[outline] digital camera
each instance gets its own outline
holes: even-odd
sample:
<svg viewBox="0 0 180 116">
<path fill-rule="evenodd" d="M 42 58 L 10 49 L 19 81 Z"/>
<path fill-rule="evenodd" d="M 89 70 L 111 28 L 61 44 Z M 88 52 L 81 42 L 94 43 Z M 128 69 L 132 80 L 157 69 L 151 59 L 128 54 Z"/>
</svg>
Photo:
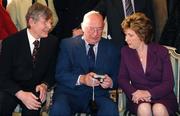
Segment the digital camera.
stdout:
<svg viewBox="0 0 180 116">
<path fill-rule="evenodd" d="M 103 83 L 105 76 L 103 75 L 94 75 L 95 80 L 96 79 L 101 83 Z"/>
</svg>

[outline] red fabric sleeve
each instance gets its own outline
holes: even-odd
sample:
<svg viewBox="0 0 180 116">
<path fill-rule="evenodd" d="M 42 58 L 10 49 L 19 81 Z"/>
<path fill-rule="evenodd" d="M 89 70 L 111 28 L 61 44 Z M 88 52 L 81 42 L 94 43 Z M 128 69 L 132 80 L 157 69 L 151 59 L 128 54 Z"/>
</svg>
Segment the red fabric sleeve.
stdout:
<svg viewBox="0 0 180 116">
<path fill-rule="evenodd" d="M 8 13 L 0 4 L 0 40 L 2 40 L 6 38 L 8 36 L 16 32 L 17 32 L 17 30 Z"/>
</svg>

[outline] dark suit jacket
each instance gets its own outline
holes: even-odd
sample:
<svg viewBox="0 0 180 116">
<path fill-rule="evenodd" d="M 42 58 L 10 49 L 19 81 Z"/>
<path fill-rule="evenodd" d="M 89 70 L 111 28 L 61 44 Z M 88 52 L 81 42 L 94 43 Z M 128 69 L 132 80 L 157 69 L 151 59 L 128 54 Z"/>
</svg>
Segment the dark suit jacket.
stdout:
<svg viewBox="0 0 180 116">
<path fill-rule="evenodd" d="M 83 85 L 76 85 L 79 75 L 84 75 L 88 73 L 89 73 L 89 71 L 86 52 L 85 43 L 81 36 L 62 40 L 61 49 L 57 62 L 56 73 L 55 77 L 57 82 L 57 90 L 58 92 L 70 95 L 76 95 L 76 97 L 83 97 L 83 100 L 88 97 L 84 97 L 86 94 L 90 99 L 92 96 L 92 87 L 90 87 Z M 114 87 L 117 86 L 117 82 L 118 62 L 118 55 L 117 51 L 113 45 L 110 41 L 105 39 L 101 39 L 98 46 L 98 50 L 95 68 L 95 73 L 100 74 L 102 75 L 107 74 L 112 78 Z M 107 90 L 102 88 L 103 87 L 95 87 L 95 95 L 99 96 L 103 95 L 107 95 L 108 91 Z"/>
<path fill-rule="evenodd" d="M 99 11 L 103 14 L 104 18 L 105 16 L 107 17 L 108 29 L 108 33 L 111 37 L 114 44 L 121 48 L 121 47 L 125 45 L 124 36 L 124 35 L 121 29 L 121 23 L 125 17 L 124 14 L 123 5 L 122 0 L 101 0 L 100 2 L 95 9 L 95 10 Z M 152 4 L 151 0 L 134 0 L 135 7 L 135 11 L 137 12 L 141 12 L 145 13 L 148 17 L 154 21 L 154 17 L 152 8 Z"/>
<path fill-rule="evenodd" d="M 50 86 L 53 84 L 54 80 L 55 65 L 56 57 L 57 43 L 57 39 L 52 36 L 50 36 L 46 38 L 42 38 L 40 42 L 40 46 L 39 53 L 37 57 L 36 67 L 34 68 L 33 68 L 31 52 L 30 53 L 30 48 L 26 29 L 22 30 L 4 40 L 2 44 L 2 50 L 0 58 L 0 89 L 13 95 L 18 91 L 21 90 L 31 91 L 34 90 L 36 85 L 42 83 L 42 82 L 46 83 Z"/>
<path fill-rule="evenodd" d="M 55 32 L 59 38 L 60 39 L 61 39 L 73 36 L 72 35 L 72 30 L 75 28 L 80 27 L 80 25 L 83 19 L 84 14 L 88 12 L 94 8 L 97 4 L 100 1 L 98 0 L 54 0 L 54 3 L 57 14 L 60 20 L 57 25 L 55 29 Z"/>
<path fill-rule="evenodd" d="M 165 45 L 176 47 L 178 53 L 180 53 L 180 1 L 178 0 L 174 6 L 172 11 L 169 15 L 169 17 L 167 21 L 161 36 L 159 43 Z"/>
<path fill-rule="evenodd" d="M 167 49 L 157 44 L 152 43 L 148 45 L 147 62 L 146 68 L 146 72 L 144 73 L 142 66 L 138 57 L 137 51 L 126 46 L 126 47 L 122 48 L 121 55 L 121 62 L 119 74 L 119 84 L 122 89 L 126 94 L 130 100 L 131 102 L 132 97 L 132 93 L 139 89 L 143 90 L 147 90 L 150 92 L 151 96 L 151 103 L 164 103 L 168 110 L 170 109 L 176 111 L 177 109 L 177 104 L 175 95 L 173 91 L 174 83 L 173 73 L 169 56 L 168 51 Z M 129 83 L 131 80 L 131 84 Z"/>
<path fill-rule="evenodd" d="M 170 17 L 173 12 L 174 9 L 178 1 L 179 0 L 167 0 L 167 5 L 168 17 Z"/>
</svg>

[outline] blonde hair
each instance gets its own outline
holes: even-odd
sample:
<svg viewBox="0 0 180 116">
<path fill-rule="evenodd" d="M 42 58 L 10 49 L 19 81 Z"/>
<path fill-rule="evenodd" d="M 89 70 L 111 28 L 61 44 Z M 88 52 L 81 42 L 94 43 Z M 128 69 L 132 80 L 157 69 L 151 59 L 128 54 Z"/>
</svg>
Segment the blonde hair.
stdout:
<svg viewBox="0 0 180 116">
<path fill-rule="evenodd" d="M 127 29 L 132 29 L 141 39 L 143 41 L 147 44 L 151 42 L 152 41 L 153 33 L 153 29 L 151 20 L 147 17 L 146 16 L 145 14 L 138 12 L 136 13 L 135 13 L 125 18 L 121 24 L 122 29 L 125 31 Z"/>
</svg>

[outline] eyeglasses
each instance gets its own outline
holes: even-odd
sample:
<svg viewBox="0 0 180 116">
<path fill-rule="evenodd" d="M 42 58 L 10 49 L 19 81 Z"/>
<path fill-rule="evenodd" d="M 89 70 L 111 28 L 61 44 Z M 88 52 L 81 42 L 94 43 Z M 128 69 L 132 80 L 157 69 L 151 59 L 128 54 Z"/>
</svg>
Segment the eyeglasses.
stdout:
<svg viewBox="0 0 180 116">
<path fill-rule="evenodd" d="M 91 34 L 92 33 L 96 33 L 94 32 L 102 33 L 103 29 L 103 27 L 97 27 L 87 26 Z"/>
</svg>

